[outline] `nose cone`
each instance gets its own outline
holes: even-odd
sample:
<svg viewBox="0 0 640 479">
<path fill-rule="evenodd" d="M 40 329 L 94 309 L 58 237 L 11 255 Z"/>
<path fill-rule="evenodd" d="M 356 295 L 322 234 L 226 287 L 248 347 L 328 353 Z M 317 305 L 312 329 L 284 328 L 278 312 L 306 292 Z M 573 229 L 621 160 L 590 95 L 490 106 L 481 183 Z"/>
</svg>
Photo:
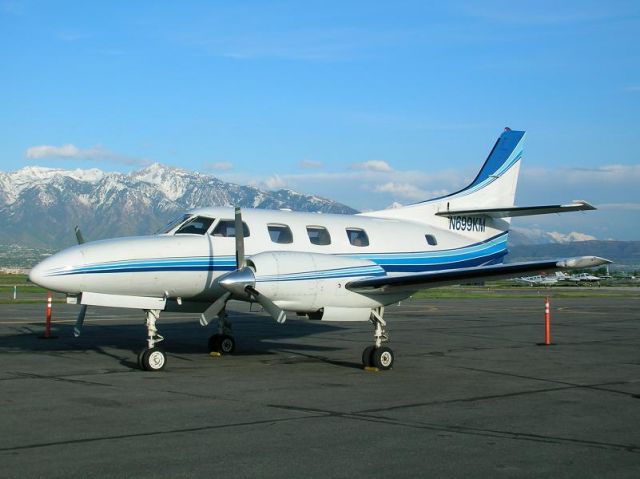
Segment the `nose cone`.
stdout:
<svg viewBox="0 0 640 479">
<path fill-rule="evenodd" d="M 29 271 L 29 280 L 33 283 L 44 288 L 51 290 L 68 293 L 79 293 L 76 281 L 64 274 L 69 271 L 78 260 L 80 253 L 78 247 L 73 247 L 48 257 Z"/>
<path fill-rule="evenodd" d="M 43 283 L 44 273 L 45 268 L 41 265 L 44 264 L 41 262 L 31 269 L 29 273 L 29 281 L 39 286 L 46 287 Z"/>
</svg>

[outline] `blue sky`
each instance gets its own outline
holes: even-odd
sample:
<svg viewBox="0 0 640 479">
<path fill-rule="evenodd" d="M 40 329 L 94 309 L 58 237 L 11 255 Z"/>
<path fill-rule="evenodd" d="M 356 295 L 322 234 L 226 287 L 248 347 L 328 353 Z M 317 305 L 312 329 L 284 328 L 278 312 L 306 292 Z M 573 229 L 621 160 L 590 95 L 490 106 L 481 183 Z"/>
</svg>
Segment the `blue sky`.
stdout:
<svg viewBox="0 0 640 479">
<path fill-rule="evenodd" d="M 235 2 L 48 2 L 0 0 L 0 171 L 11 171 L 30 164 L 127 172 L 153 161 L 213 174 L 227 180 L 273 188 L 283 187 L 330 197 L 360 209 L 382 208 L 394 201 L 408 203 L 457 188 L 472 178 L 505 125 L 529 132 L 517 202 L 531 204 L 587 199 L 602 207 L 598 213 L 517 221 L 519 225 L 589 233 L 601 238 L 640 239 L 640 4 L 636 2 Z"/>
</svg>

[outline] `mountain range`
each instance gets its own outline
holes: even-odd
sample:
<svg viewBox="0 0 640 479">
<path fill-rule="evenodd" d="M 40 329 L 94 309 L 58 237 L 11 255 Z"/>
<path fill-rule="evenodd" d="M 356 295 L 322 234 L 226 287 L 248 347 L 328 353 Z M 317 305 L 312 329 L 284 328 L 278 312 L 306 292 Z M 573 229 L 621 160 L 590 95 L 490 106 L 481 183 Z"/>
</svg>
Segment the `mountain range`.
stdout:
<svg viewBox="0 0 640 479">
<path fill-rule="evenodd" d="M 129 173 L 108 173 L 95 168 L 70 170 L 32 166 L 8 173 L 0 173 L 0 244 L 55 250 L 75 242 L 73 227 L 79 224 L 87 240 L 150 233 L 158 230 L 174 217 L 192 208 L 207 206 L 227 206 L 238 205 L 242 207 L 279 209 L 284 208 L 299 211 L 351 214 L 358 210 L 332 200 L 284 189 L 269 191 L 254 187 L 225 182 L 215 177 L 155 163 L 143 169 Z M 597 239 L 577 232 L 567 234 L 515 227 L 510 232 L 510 245 L 558 244 Z"/>
<path fill-rule="evenodd" d="M 148 234 L 158 230 L 174 217 L 189 209 L 206 206 L 233 206 L 279 209 L 284 208 L 301 211 L 350 214 L 358 211 L 332 200 L 284 189 L 272 191 L 225 182 L 212 176 L 161 165 L 156 163 L 138 171 L 127 173 L 107 173 L 98 169 L 68 170 L 31 166 L 9 173 L 0 173 L 0 244 L 16 244 L 27 247 L 59 248 L 73 244 L 76 240 L 73 231 L 75 224 L 80 226 L 87 240 L 139 234 Z"/>
</svg>

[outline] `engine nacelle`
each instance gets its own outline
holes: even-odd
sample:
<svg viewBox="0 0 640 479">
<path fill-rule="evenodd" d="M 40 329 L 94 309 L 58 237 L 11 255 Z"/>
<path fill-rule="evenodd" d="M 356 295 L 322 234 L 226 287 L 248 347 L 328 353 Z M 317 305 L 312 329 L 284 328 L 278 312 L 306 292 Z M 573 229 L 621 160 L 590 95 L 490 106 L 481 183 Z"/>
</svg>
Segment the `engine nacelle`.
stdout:
<svg viewBox="0 0 640 479">
<path fill-rule="evenodd" d="M 377 276 L 387 274 L 380 266 L 368 260 L 317 253 L 293 252 L 264 252 L 251 256 L 246 263 L 255 271 L 256 289 L 276 303 L 279 307 L 286 310 L 307 313 L 314 313 L 324 308 L 329 311 L 333 308 L 365 308 L 369 310 L 381 306 L 380 302 L 361 294 L 352 292 L 345 288 L 345 284 L 357 278 Z M 342 316 L 348 321 L 363 318 L 367 320 L 369 315 L 362 312 L 344 311 Z M 338 309 L 327 315 L 327 320 L 337 320 L 340 315 Z"/>
</svg>

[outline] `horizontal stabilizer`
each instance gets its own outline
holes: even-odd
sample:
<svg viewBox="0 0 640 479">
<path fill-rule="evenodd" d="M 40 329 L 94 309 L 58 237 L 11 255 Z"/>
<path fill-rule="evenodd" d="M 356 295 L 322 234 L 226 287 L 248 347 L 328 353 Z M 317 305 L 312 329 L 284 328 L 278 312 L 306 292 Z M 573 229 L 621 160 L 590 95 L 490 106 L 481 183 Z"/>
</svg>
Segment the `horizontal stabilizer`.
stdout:
<svg viewBox="0 0 640 479">
<path fill-rule="evenodd" d="M 564 269 L 572 269 L 593 267 L 611 263 L 609 260 L 595 256 L 584 256 L 570 258 L 540 261 L 512 263 L 435 271 L 394 276 L 386 276 L 352 281 L 347 284 L 346 288 L 357 293 L 370 294 L 380 294 L 417 291 L 423 289 L 452 284 L 459 284 L 477 280 L 496 279 L 518 277 L 524 274 L 537 274 L 551 272 Z"/>
<path fill-rule="evenodd" d="M 452 209 L 445 211 L 437 212 L 436 215 L 446 217 L 459 216 L 482 215 L 497 218 L 527 216 L 557 213 L 573 212 L 578 211 L 595 210 L 595 207 L 584 201 L 578 201 L 567 205 L 552 205 L 534 206 L 516 207 L 518 206 L 480 209 L 462 209 L 458 210 Z"/>
</svg>

